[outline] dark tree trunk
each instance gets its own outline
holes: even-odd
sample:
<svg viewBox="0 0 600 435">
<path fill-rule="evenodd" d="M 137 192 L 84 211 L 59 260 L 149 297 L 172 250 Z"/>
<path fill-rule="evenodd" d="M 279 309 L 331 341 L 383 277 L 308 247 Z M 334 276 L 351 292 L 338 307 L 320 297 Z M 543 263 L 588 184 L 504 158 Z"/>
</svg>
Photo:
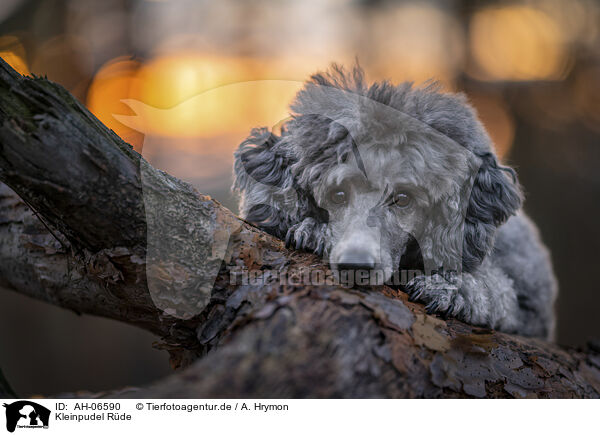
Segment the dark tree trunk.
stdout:
<svg viewBox="0 0 600 435">
<path fill-rule="evenodd" d="M 82 313 L 105 316 L 145 328 L 162 338 L 162 346 L 170 352 L 173 366 L 182 370 L 146 388 L 104 393 L 104 397 L 600 397 L 600 354 L 579 352 L 539 340 L 513 336 L 427 315 L 422 306 L 408 301 L 406 295 L 383 286 L 350 290 L 334 285 L 312 285 L 301 282 L 302 269 L 327 271 L 327 266 L 310 254 L 288 251 L 281 242 L 242 221 L 212 199 L 196 192 L 192 187 L 149 166 L 136 152 L 97 120 L 64 89 L 44 79 L 21 77 L 0 59 L 0 180 L 7 184 L 0 189 L 0 286 Z M 265 279 L 258 284 L 246 283 L 235 274 L 241 267 L 260 272 Z M 283 272 L 296 279 L 279 280 Z"/>
</svg>

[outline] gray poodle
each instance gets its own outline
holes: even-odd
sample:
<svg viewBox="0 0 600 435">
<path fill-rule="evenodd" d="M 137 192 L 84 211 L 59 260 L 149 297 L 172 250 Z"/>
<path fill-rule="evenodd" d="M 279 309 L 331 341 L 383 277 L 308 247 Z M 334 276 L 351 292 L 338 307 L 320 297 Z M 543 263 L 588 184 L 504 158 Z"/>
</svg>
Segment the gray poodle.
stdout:
<svg viewBox="0 0 600 435">
<path fill-rule="evenodd" d="M 522 195 L 514 170 L 499 164 L 489 137 L 464 95 L 443 94 L 435 84 L 420 88 L 404 83 L 397 86 L 384 82 L 367 85 L 362 71 L 357 65 L 350 73 L 335 64 L 330 72 L 313 75 L 291 104 L 292 116 L 277 135 L 264 129 L 255 129 L 235 153 L 234 190 L 241 194 L 240 210 L 242 217 L 297 249 L 304 249 L 325 257 L 334 272 L 367 272 L 372 284 L 396 284 L 414 299 L 425 303 L 428 311 L 458 318 L 469 323 L 525 335 L 552 338 L 555 324 L 553 309 L 557 286 L 547 249 L 542 245 L 536 228 L 521 209 Z"/>
</svg>

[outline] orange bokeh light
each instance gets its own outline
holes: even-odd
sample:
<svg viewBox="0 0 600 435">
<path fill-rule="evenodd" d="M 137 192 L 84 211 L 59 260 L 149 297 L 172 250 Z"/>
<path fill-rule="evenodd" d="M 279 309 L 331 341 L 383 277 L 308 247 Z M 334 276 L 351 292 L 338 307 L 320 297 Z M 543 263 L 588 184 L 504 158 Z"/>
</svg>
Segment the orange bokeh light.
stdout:
<svg viewBox="0 0 600 435">
<path fill-rule="evenodd" d="M 96 74 L 93 81 L 88 90 L 86 104 L 89 110 L 102 122 L 114 131 L 124 140 L 133 145 L 136 150 L 141 150 L 143 139 L 142 133 L 126 126 L 114 118 L 115 114 L 131 115 L 133 111 L 120 101 L 129 98 L 135 90 L 139 87 L 137 73 L 140 67 L 140 63 L 125 57 L 120 57 L 105 64 Z"/>
<path fill-rule="evenodd" d="M 87 104 L 91 111 L 120 135 L 127 134 L 134 130 L 145 134 L 184 138 L 209 137 L 236 132 L 246 132 L 257 126 L 272 126 L 288 116 L 288 105 L 297 91 L 302 85 L 301 81 L 283 80 L 257 80 L 273 73 L 273 68 L 256 60 L 244 58 L 224 58 L 204 56 L 197 54 L 182 53 L 178 55 L 172 54 L 157 58 L 144 65 L 118 58 L 104 66 L 96 75 L 88 93 Z M 124 110 L 125 104 L 130 110 Z M 178 146 L 175 140 L 172 146 Z"/>
<path fill-rule="evenodd" d="M 469 95 L 469 99 L 477 111 L 478 116 L 484 125 L 494 145 L 496 152 L 501 160 L 506 157 L 512 147 L 515 134 L 515 126 L 514 119 L 502 97 L 498 95 L 490 94 L 475 93 Z"/>
<path fill-rule="evenodd" d="M 16 36 L 9 35 L 0 37 L 0 57 L 19 73 L 23 75 L 29 75 L 30 71 L 25 58 L 25 50 L 19 39 Z"/>
<path fill-rule="evenodd" d="M 470 49 L 474 63 L 469 70 L 470 75 L 482 80 L 510 80 L 515 81 L 538 80 L 559 80 L 566 74 L 570 61 L 566 45 L 566 36 L 561 28 L 550 16 L 539 10 L 528 6 L 507 6 L 501 7 L 487 8 L 475 13 L 470 22 Z"/>
<path fill-rule="evenodd" d="M 372 15 L 369 33 L 372 39 L 364 55 L 372 62 L 372 69 L 378 78 L 390 79 L 395 82 L 410 81 L 420 83 L 431 80 L 440 81 L 448 88 L 453 88 L 457 72 L 463 67 L 464 55 L 464 32 L 456 19 L 450 14 L 442 9 L 426 3 L 408 2 L 385 7 Z"/>
</svg>

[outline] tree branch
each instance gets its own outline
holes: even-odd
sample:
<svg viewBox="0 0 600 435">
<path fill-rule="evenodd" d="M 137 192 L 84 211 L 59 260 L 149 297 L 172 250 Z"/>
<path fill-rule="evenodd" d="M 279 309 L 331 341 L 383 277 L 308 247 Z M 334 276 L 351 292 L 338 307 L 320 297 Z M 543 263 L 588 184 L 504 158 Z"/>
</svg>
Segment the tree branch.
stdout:
<svg viewBox="0 0 600 435">
<path fill-rule="evenodd" d="M 308 254 L 287 251 L 281 242 L 242 221 L 213 200 L 196 192 L 191 186 L 153 168 L 58 85 L 43 79 L 21 77 L 0 59 L 0 180 L 12 188 L 0 187 L 0 286 L 73 310 L 113 318 L 148 329 L 163 339 L 163 347 L 171 352 L 173 366 L 187 368 L 146 388 L 107 393 L 114 397 L 598 397 L 600 393 L 600 355 L 574 351 L 541 341 L 508 335 L 426 315 L 422 306 L 408 301 L 406 295 L 384 286 L 348 290 L 334 285 L 313 285 L 300 282 L 301 270 L 328 271 L 320 259 Z M 246 283 L 235 274 L 241 268 L 262 273 L 262 282 Z M 283 272 L 295 279 L 280 280 Z"/>
</svg>

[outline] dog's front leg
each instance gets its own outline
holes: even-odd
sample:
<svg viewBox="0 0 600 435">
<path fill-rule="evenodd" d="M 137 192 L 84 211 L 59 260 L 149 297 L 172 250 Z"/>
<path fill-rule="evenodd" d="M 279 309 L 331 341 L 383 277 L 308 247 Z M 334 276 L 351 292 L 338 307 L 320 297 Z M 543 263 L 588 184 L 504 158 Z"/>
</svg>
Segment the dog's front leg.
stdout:
<svg viewBox="0 0 600 435">
<path fill-rule="evenodd" d="M 518 315 L 519 311 L 516 293 L 513 287 L 513 283 L 501 270 L 492 268 L 484 262 L 481 268 L 472 273 L 463 273 L 459 276 L 450 277 L 439 274 L 428 276 L 423 275 L 415 278 L 406 285 L 405 289 L 412 299 L 426 304 L 426 308 L 428 312 L 454 317 L 471 324 L 512 332 L 517 330 L 519 320 Z"/>
<path fill-rule="evenodd" d="M 301 249 L 313 252 L 320 256 L 330 251 L 330 243 L 331 237 L 329 233 L 329 229 L 327 224 L 318 221 L 310 217 L 308 217 L 300 222 L 290 227 L 286 236 L 286 247 L 290 248 Z"/>
</svg>

